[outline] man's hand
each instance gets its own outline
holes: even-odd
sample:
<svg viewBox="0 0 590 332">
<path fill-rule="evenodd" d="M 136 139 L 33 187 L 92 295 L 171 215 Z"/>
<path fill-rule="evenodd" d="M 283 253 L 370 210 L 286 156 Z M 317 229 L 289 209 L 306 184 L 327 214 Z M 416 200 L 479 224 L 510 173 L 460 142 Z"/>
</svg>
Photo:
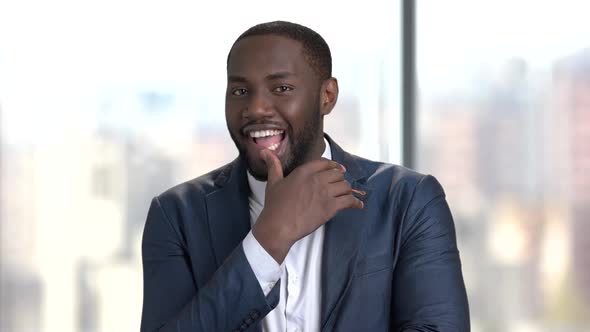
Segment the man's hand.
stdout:
<svg viewBox="0 0 590 332">
<path fill-rule="evenodd" d="M 270 151 L 265 149 L 260 152 L 267 166 L 268 176 L 265 198 L 265 205 L 253 229 L 253 234 L 258 241 L 265 249 L 279 264 L 283 261 L 292 245 L 300 239 L 311 233 L 335 216 L 338 211 L 349 208 L 363 209 L 363 202 L 352 195 L 352 189 L 350 185 L 344 178 L 345 168 L 337 162 L 325 159 L 314 160 L 298 167 L 288 177 L 283 177 L 282 166 L 279 159 Z"/>
</svg>

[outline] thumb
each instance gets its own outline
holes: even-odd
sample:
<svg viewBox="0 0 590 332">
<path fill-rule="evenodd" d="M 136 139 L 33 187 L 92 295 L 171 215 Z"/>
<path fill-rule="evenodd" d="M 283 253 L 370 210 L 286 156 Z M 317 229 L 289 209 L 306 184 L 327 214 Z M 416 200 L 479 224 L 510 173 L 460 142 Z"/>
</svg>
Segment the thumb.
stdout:
<svg viewBox="0 0 590 332">
<path fill-rule="evenodd" d="M 274 153 L 267 149 L 261 150 L 261 155 L 267 167 L 267 181 L 270 186 L 283 178 L 283 171 L 281 163 L 278 157 Z"/>
</svg>

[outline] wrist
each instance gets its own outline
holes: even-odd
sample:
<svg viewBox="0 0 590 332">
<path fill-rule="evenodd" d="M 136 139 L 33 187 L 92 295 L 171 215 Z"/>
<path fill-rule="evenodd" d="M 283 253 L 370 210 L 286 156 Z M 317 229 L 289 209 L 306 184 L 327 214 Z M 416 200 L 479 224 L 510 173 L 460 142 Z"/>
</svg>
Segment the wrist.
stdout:
<svg viewBox="0 0 590 332">
<path fill-rule="evenodd" d="M 282 263 L 290 248 L 295 242 L 289 234 L 288 230 L 280 225 L 270 222 L 261 214 L 255 225 L 252 227 L 252 234 L 264 249 L 280 264 Z"/>
</svg>

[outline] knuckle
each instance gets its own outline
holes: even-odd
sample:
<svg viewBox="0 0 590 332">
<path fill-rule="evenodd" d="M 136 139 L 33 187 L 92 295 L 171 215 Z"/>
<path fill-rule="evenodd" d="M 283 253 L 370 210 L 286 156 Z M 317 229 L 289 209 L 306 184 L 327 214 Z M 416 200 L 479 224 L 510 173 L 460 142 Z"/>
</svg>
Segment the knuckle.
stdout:
<svg viewBox="0 0 590 332">
<path fill-rule="evenodd" d="M 352 192 L 352 188 L 350 184 L 351 183 L 349 183 L 345 181 L 344 183 L 344 187 L 347 192 L 350 193 Z"/>
<path fill-rule="evenodd" d="M 355 206 L 357 205 L 357 201 L 358 199 L 352 195 L 348 195 L 350 196 L 347 196 L 347 202 L 349 205 L 350 206 Z"/>
<path fill-rule="evenodd" d="M 317 166 L 320 166 L 329 165 L 332 161 L 328 159 L 323 158 L 319 158 L 321 159 L 315 160 Z"/>
</svg>

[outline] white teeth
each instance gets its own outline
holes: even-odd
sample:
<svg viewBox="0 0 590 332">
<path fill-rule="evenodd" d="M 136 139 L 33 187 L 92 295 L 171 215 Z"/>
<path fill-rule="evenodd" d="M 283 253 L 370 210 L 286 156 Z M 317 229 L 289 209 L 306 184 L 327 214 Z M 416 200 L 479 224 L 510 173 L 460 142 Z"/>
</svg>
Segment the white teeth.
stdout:
<svg viewBox="0 0 590 332">
<path fill-rule="evenodd" d="M 250 137 L 255 138 L 265 137 L 279 135 L 283 134 L 285 132 L 282 130 L 259 130 L 255 131 L 250 131 L 248 134 Z M 272 151 L 276 150 L 280 145 L 280 142 L 278 142 L 266 148 Z"/>
<path fill-rule="evenodd" d="M 272 136 L 281 134 L 284 132 L 281 130 L 259 130 L 257 131 L 253 131 L 249 132 L 249 136 L 254 138 Z"/>
<path fill-rule="evenodd" d="M 272 145 L 267 148 L 268 149 L 273 151 L 277 149 L 280 144 L 281 143 L 276 143 Z"/>
</svg>

